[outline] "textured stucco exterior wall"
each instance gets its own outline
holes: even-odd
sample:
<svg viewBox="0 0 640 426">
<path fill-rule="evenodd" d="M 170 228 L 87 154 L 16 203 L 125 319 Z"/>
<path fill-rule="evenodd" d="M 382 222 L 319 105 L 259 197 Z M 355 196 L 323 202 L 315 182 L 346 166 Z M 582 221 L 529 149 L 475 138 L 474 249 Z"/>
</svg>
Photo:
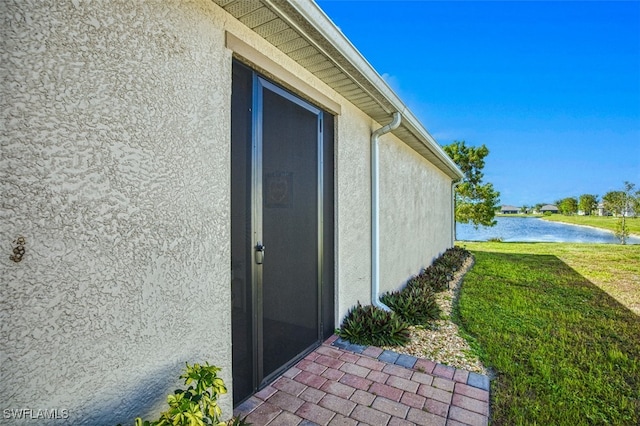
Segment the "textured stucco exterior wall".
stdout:
<svg viewBox="0 0 640 426">
<path fill-rule="evenodd" d="M 185 362 L 208 361 L 223 368 L 222 377 L 231 382 L 229 167 L 231 54 L 224 49 L 223 12 L 209 1 L 103 1 L 1 1 L 0 6 L 0 69 L 2 73 L 0 182 L 2 194 L 2 224 L 0 232 L 2 292 L 0 307 L 2 409 L 68 409 L 68 425 L 132 423 L 136 415 L 156 414 L 176 386 Z M 9 260 L 13 240 L 20 236 L 26 238 L 26 252 L 20 264 Z M 222 399 L 224 410 L 231 414 L 231 396 Z"/>
<path fill-rule="evenodd" d="M 380 176 L 380 293 L 398 289 L 411 277 L 427 266 L 447 248 L 452 246 L 452 218 L 451 179 L 395 136 L 388 134 L 380 138 L 379 164 Z M 377 123 L 349 104 L 345 104 L 339 121 L 336 144 L 336 214 L 338 296 L 336 325 L 339 325 L 349 309 L 359 301 L 364 305 L 371 303 L 371 255 L 370 142 L 371 132 L 388 123 Z"/>
<path fill-rule="evenodd" d="M 336 141 L 336 158 L 335 162 L 336 186 L 335 204 L 336 212 L 336 236 L 337 300 L 336 307 L 337 311 L 336 326 L 338 326 L 350 308 L 359 301 L 364 305 L 370 304 L 371 296 L 371 245 L 370 138 L 372 126 L 372 120 L 358 109 L 349 104 L 343 108 L 337 124 Z"/>
<path fill-rule="evenodd" d="M 69 425 L 130 423 L 136 415 L 155 416 L 164 405 L 166 395 L 174 390 L 185 362 L 208 361 L 223 368 L 222 374 L 231 394 L 230 241 L 230 101 L 232 52 L 224 48 L 226 30 L 341 105 L 335 135 L 336 326 L 355 303 L 370 304 L 370 134 L 380 126 L 306 70 L 208 0 L 178 1 L 30 1 L 0 1 L 0 70 L 3 82 L 0 100 L 0 186 L 2 193 L 0 240 L 0 274 L 3 286 L 0 302 L 0 371 L 3 408 L 69 409 Z M 381 138 L 381 289 L 395 288 L 450 244 L 450 181 L 419 155 L 390 135 Z M 26 238 L 26 252 L 20 264 L 9 260 L 14 240 L 19 236 Z M 223 412 L 231 414 L 231 396 L 222 397 Z"/>
<path fill-rule="evenodd" d="M 380 263 L 380 287 L 381 293 L 399 288 L 411 277 L 427 266 L 447 248 L 452 246 L 452 220 L 451 179 L 393 135 L 387 135 L 381 138 L 380 149 Z"/>
</svg>

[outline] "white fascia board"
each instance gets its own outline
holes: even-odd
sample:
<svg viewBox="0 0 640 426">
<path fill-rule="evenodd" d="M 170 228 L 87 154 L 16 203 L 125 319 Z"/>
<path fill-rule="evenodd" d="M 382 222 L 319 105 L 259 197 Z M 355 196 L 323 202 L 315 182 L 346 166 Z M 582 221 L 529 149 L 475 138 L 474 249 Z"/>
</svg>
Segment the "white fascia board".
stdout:
<svg viewBox="0 0 640 426">
<path fill-rule="evenodd" d="M 445 164 L 460 179 L 465 176 L 459 168 L 444 151 L 421 123 L 372 66 L 320 8 L 313 0 L 287 0 L 288 4 L 302 16 L 327 40 L 367 79 L 369 83 L 375 86 L 386 101 L 393 105 L 394 109 L 403 115 L 403 121 L 416 130 L 416 137 Z M 390 115 L 395 111 L 389 111 Z"/>
</svg>

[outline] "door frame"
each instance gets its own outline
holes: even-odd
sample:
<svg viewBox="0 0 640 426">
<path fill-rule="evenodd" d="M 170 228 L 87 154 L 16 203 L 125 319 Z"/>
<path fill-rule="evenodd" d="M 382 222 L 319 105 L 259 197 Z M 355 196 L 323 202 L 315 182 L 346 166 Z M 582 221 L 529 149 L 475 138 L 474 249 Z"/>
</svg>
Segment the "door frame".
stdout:
<svg viewBox="0 0 640 426">
<path fill-rule="evenodd" d="M 317 116 L 316 149 L 317 160 L 316 169 L 317 215 L 317 274 L 316 278 L 317 292 L 317 317 L 316 321 L 317 337 L 314 345 L 322 340 L 322 324 L 323 224 L 324 197 L 323 184 L 323 110 L 296 96 L 254 72 L 253 81 L 252 128 L 253 126 L 251 163 L 252 177 L 251 194 L 252 204 L 251 247 L 255 249 L 259 244 L 265 242 L 263 238 L 264 224 L 263 211 L 264 207 L 263 168 L 263 116 L 263 96 L 264 90 L 268 90 L 303 108 Z M 279 368 L 265 376 L 264 371 L 264 354 L 263 309 L 264 305 L 263 292 L 263 267 L 254 260 L 252 264 L 252 287 L 254 294 L 254 346 L 255 366 L 257 389 L 264 387 L 276 377 L 293 362 L 305 355 L 309 350 L 303 352 Z M 265 256 L 268 262 L 268 247 Z"/>
<path fill-rule="evenodd" d="M 333 333 L 335 320 L 335 276 L 334 171 L 334 115 L 269 80 L 235 58 L 232 66 L 238 66 L 251 73 L 251 98 L 248 105 L 252 108 L 246 126 L 251 126 L 249 139 L 231 137 L 232 145 L 243 142 L 249 151 L 243 161 L 251 175 L 244 175 L 247 194 L 251 202 L 245 211 L 252 216 L 241 220 L 249 229 L 250 236 L 242 240 L 232 232 L 232 237 L 236 241 L 245 241 L 246 249 L 251 251 L 247 259 L 252 264 L 245 279 L 250 280 L 244 288 L 249 294 L 243 295 L 244 302 L 251 311 L 251 322 L 248 329 L 234 327 L 231 333 L 251 333 L 249 347 L 240 346 L 231 350 L 248 356 L 247 364 L 240 363 L 253 371 L 245 379 L 252 377 L 251 394 L 245 395 L 238 394 L 233 405 L 238 405 L 283 373 L 287 369 L 320 345 L 322 341 Z M 317 336 L 315 342 L 264 378 L 263 364 L 264 336 L 262 328 L 263 306 L 262 291 L 262 267 L 254 262 L 255 247 L 262 237 L 263 182 L 262 158 L 263 136 L 262 107 L 264 90 L 269 90 L 318 116 L 316 151 L 317 159 L 316 170 L 317 184 L 317 278 L 317 318 L 316 322 Z M 236 114 L 247 114 L 239 110 Z M 241 380 L 246 385 L 250 385 L 247 381 Z M 266 259 L 269 255 L 267 246 Z"/>
</svg>

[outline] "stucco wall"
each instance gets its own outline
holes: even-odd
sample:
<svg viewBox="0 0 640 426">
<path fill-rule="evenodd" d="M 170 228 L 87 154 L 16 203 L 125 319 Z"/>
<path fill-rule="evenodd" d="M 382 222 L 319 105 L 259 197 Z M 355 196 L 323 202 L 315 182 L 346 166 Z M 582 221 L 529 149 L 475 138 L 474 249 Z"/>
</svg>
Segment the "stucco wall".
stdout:
<svg viewBox="0 0 640 426">
<path fill-rule="evenodd" d="M 338 121 L 336 140 L 336 158 L 335 162 L 336 176 L 336 236 L 337 300 L 336 307 L 337 311 L 336 326 L 339 326 L 347 311 L 359 301 L 364 305 L 370 304 L 371 294 L 371 230 L 370 169 L 370 138 L 372 126 L 372 120 L 358 109 L 347 103 Z"/>
<path fill-rule="evenodd" d="M 447 248 L 452 246 L 452 222 L 451 179 L 395 136 L 388 134 L 380 138 L 379 164 L 380 176 L 380 293 L 398 289 L 411 277 L 427 266 Z M 337 322 L 338 326 L 348 310 L 359 301 L 364 305 L 371 303 L 371 253 L 370 142 L 371 132 L 388 123 L 376 123 L 357 109 L 345 103 L 339 123 L 336 147 L 337 216 L 338 287 Z"/>
<path fill-rule="evenodd" d="M 185 362 L 208 361 L 223 368 L 223 379 L 231 382 L 231 358 L 229 236 L 230 53 L 224 49 L 223 12 L 210 2 L 54 1 L 27 2 L 20 0 L 0 2 L 0 68 L 2 73 L 0 186 L 2 193 L 0 326 L 2 345 L 0 392 L 3 409 L 68 409 L 68 425 L 132 423 L 133 417 L 155 411 L 166 403 L 166 395 L 174 390 Z M 26 252 L 20 264 L 9 260 L 14 241 L 20 235 L 26 239 Z M 224 411 L 231 414 L 231 397 L 224 396 Z"/>
<path fill-rule="evenodd" d="M 447 248 L 452 246 L 452 222 L 451 179 L 406 145 L 393 136 L 389 135 L 381 138 L 380 151 L 380 263 L 380 292 L 398 289 L 411 277 L 427 266 Z"/>
<path fill-rule="evenodd" d="M 222 376 L 231 389 L 230 248 L 230 101 L 232 52 L 224 48 L 227 30 L 337 103 L 343 111 L 336 121 L 335 185 L 336 231 L 336 326 L 353 304 L 370 302 L 370 131 L 381 126 L 286 56 L 208 0 L 179 1 L 25 2 L 19 0 L 0 2 L 0 69 L 2 73 L 0 186 L 2 190 L 0 264 L 3 288 L 0 300 L 1 373 L 0 390 L 5 408 L 64 409 L 70 414 L 69 424 L 97 425 L 131 421 L 136 415 L 156 415 L 176 386 L 185 362 L 208 361 L 223 368 Z M 446 177 L 405 145 L 388 134 L 381 139 L 381 289 L 396 288 L 450 244 L 450 184 Z M 26 238 L 26 252 L 20 264 L 8 259 L 18 236 Z M 231 396 L 222 398 L 223 412 L 231 414 Z"/>
</svg>

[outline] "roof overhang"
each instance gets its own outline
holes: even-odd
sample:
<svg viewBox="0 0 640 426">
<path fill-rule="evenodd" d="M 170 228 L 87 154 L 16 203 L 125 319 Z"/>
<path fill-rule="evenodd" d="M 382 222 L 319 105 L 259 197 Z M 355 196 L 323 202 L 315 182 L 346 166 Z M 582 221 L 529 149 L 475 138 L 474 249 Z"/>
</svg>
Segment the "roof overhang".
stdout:
<svg viewBox="0 0 640 426">
<path fill-rule="evenodd" d="M 392 112 L 399 112 L 403 115 L 402 124 L 392 133 L 454 180 L 460 180 L 463 176 L 462 172 L 448 156 L 415 116 L 375 70 L 313 0 L 212 0 L 234 17 L 302 66 L 380 124 L 386 124 L 391 118 Z"/>
</svg>

